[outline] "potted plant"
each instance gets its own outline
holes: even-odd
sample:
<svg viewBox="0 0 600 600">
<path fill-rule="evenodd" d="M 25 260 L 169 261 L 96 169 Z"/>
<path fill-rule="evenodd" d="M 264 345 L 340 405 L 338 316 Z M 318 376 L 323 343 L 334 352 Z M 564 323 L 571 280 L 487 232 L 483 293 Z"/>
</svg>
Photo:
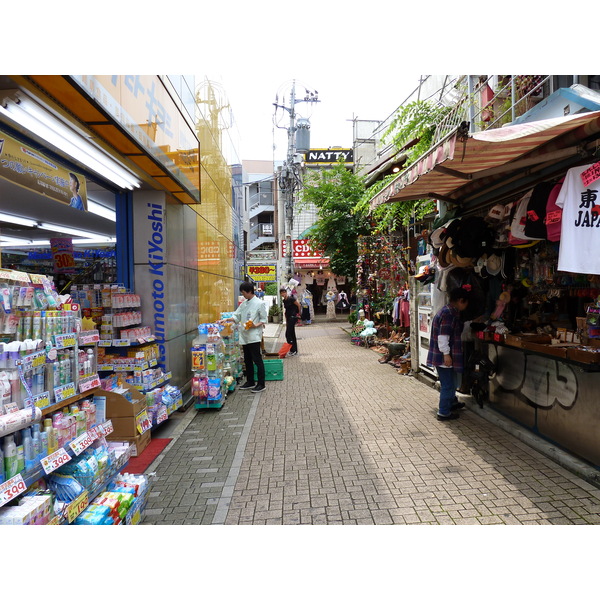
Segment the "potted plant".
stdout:
<svg viewBox="0 0 600 600">
<path fill-rule="evenodd" d="M 281 314 L 281 310 L 280 306 L 276 303 L 274 302 L 269 309 L 268 315 L 269 321 L 275 323 L 279 323 L 280 321 Z"/>
</svg>

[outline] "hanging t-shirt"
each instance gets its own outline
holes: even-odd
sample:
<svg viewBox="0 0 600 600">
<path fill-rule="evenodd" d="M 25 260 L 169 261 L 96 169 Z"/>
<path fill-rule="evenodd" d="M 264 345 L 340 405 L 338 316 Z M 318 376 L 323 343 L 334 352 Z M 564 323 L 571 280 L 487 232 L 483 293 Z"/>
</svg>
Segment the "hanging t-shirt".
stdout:
<svg viewBox="0 0 600 600">
<path fill-rule="evenodd" d="M 559 252 L 558 270 L 575 273 L 600 274 L 600 216 L 600 181 L 595 181 L 588 186 L 584 186 L 580 174 L 591 166 L 585 165 L 570 169 L 567 173 L 560 192 L 556 200 L 556 205 L 563 210 L 562 215 L 561 234 Z"/>
</svg>

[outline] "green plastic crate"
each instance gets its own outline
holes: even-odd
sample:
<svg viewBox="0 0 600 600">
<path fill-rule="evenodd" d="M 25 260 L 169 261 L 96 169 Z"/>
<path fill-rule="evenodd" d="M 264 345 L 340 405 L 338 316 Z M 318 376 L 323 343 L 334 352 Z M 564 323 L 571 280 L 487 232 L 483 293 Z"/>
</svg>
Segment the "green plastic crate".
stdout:
<svg viewBox="0 0 600 600">
<path fill-rule="evenodd" d="M 265 381 L 283 380 L 284 378 L 283 359 L 263 359 L 265 368 Z M 257 381 L 257 369 L 255 364 L 254 366 L 254 371 L 255 381 Z"/>
</svg>

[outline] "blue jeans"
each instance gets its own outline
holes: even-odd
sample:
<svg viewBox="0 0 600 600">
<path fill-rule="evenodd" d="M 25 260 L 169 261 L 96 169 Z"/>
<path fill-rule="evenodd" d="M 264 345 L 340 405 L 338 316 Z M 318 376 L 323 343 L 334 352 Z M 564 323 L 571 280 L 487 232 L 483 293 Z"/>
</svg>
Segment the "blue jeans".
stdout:
<svg viewBox="0 0 600 600">
<path fill-rule="evenodd" d="M 453 368 L 438 367 L 436 367 L 440 384 L 440 394 L 438 414 L 442 416 L 447 416 L 451 414 L 451 407 L 456 401 L 456 393 L 455 372 Z"/>
</svg>

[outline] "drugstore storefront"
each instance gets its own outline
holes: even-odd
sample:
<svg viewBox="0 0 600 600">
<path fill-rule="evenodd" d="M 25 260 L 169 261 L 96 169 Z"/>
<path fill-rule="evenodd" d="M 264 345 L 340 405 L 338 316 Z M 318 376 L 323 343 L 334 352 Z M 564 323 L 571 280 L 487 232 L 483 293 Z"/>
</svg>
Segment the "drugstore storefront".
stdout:
<svg viewBox="0 0 600 600">
<path fill-rule="evenodd" d="M 483 410 L 495 410 L 545 439 L 600 468 L 598 385 L 600 374 L 596 319 L 600 280 L 600 270 L 591 259 L 579 268 L 560 267 L 565 259 L 571 217 L 566 208 L 582 201 L 569 185 L 598 162 L 597 148 L 600 137 L 600 111 L 543 120 L 472 134 L 455 131 L 412 166 L 407 169 L 374 199 L 372 206 L 384 202 L 431 198 L 439 200 L 440 217 L 431 234 L 431 264 L 435 270 L 432 317 L 446 301 L 446 292 L 465 281 L 472 291 L 473 317 L 482 316 L 485 327 L 475 335 L 475 348 L 492 361 L 495 371 Z M 592 182 L 583 193 L 594 196 L 597 188 Z M 553 201 L 560 210 L 546 211 Z M 416 355 L 412 369 L 420 371 Z M 556 218 L 563 219 L 557 233 Z M 534 231 L 525 229 L 531 220 Z M 600 247 L 600 237 L 594 247 Z"/>
<path fill-rule="evenodd" d="M 198 111 L 194 79 L 174 76 L 4 76 L 0 77 L 0 131 L 2 167 L 0 171 L 0 228 L 3 267 L 52 274 L 60 287 L 74 282 L 86 284 L 118 283 L 142 297 L 143 324 L 151 327 L 161 347 L 161 366 L 172 373 L 172 382 L 185 389 L 189 381 L 190 348 L 199 322 L 209 321 L 233 305 L 240 279 L 240 268 L 234 268 L 241 253 L 239 232 L 233 230 L 234 197 L 231 170 L 214 141 L 212 112 L 219 109 L 208 102 Z M 201 159 L 209 153 L 211 161 Z"/>
</svg>

